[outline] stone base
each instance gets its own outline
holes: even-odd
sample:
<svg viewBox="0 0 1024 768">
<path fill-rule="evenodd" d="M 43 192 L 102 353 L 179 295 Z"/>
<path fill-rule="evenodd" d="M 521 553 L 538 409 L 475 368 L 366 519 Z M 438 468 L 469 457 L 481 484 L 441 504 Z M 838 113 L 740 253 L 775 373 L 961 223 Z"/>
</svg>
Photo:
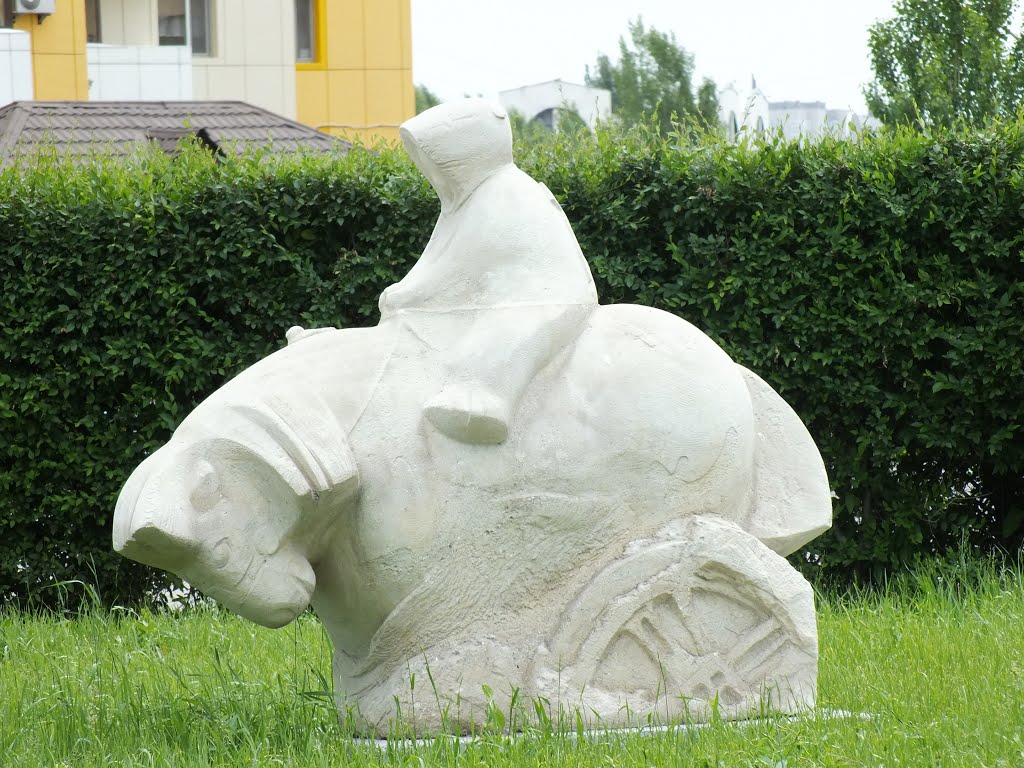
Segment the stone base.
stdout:
<svg viewBox="0 0 1024 768">
<path fill-rule="evenodd" d="M 587 729 L 581 733 L 575 730 L 562 732 L 557 736 L 573 743 L 582 738 L 588 741 L 598 742 L 604 739 L 635 735 L 653 737 L 671 733 L 684 733 L 701 730 L 717 725 L 739 728 L 751 727 L 768 723 L 852 719 L 871 720 L 874 716 L 868 713 L 854 713 L 843 710 L 824 709 L 808 711 L 804 713 L 733 720 L 722 720 L 716 723 L 702 722 L 623 728 Z M 352 742 L 359 746 L 375 745 L 382 750 L 391 749 L 411 750 L 432 746 L 441 741 L 458 745 L 460 751 L 474 744 L 493 740 L 496 734 L 483 732 L 478 734 L 459 736 L 447 734 L 421 738 L 369 738 L 353 737 Z M 510 739 L 517 740 L 534 737 L 537 731 L 517 731 L 506 736 Z"/>
<path fill-rule="evenodd" d="M 792 714 L 814 708 L 817 676 L 817 639 L 812 588 L 786 560 L 730 522 L 700 515 L 651 539 L 633 542 L 624 554 L 596 572 L 580 590 L 557 601 L 566 607 L 537 636 L 538 623 L 524 620 L 519 631 L 510 626 L 500 633 L 459 637 L 429 647 L 365 686 L 355 687 L 338 680 L 338 689 L 354 692 L 339 699 L 339 710 L 356 714 L 360 731 L 386 736 L 403 727 L 417 734 L 470 733 L 491 720 L 491 711 L 506 715 L 518 704 L 532 718 L 534 701 L 541 701 L 552 715 L 580 710 L 589 719 L 610 728 L 628 727 L 637 723 L 749 718 L 769 712 Z M 413 637 L 416 628 L 403 628 Z"/>
</svg>

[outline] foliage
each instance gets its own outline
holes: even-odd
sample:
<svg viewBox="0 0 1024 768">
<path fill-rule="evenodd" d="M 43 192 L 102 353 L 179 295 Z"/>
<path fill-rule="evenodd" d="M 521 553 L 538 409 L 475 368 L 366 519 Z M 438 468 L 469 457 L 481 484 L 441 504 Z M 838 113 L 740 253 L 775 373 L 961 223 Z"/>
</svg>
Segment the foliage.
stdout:
<svg viewBox="0 0 1024 768">
<path fill-rule="evenodd" d="M 874 593 L 819 596 L 819 709 L 828 716 L 759 720 L 740 725 L 719 721 L 700 728 L 601 733 L 577 740 L 572 719 L 548 715 L 558 702 L 528 701 L 506 719 L 526 731 L 518 738 L 491 731 L 461 745 L 450 737 L 382 745 L 353 741 L 334 711 L 330 644 L 319 622 L 308 613 L 284 630 L 268 630 L 207 606 L 183 613 L 90 610 L 72 620 L 0 611 L 0 753 L 5 767 L 208 766 L 272 765 L 319 766 L 703 766 L 1014 766 L 1024 761 L 1024 710 L 1020 703 L 1024 593 L 1020 571 L 1000 571 L 984 563 L 971 563 L 970 571 L 923 568 Z M 434 706 L 429 685 L 419 682 L 425 699 L 417 707 Z M 506 713 L 496 709 L 486 714 L 500 722 Z"/>
<path fill-rule="evenodd" d="M 808 547 L 802 556 L 839 580 L 877 577 L 922 552 L 941 551 L 966 537 L 972 544 L 1018 550 L 1024 540 L 1024 445 L 1017 382 L 1024 371 L 1024 324 L 1016 307 L 1024 303 L 1024 236 L 1017 220 L 1024 201 L 1024 129 L 1015 121 L 988 131 L 921 134 L 902 130 L 849 142 L 832 139 L 802 146 L 776 135 L 746 142 L 659 143 L 634 133 L 631 142 L 606 134 L 573 150 L 571 164 L 539 164 L 540 175 L 563 203 L 592 265 L 603 301 L 649 304 L 675 312 L 701 327 L 739 362 L 760 374 L 796 409 L 821 449 L 836 496 L 834 529 Z"/>
<path fill-rule="evenodd" d="M 647 29 L 640 17 L 629 22 L 629 42 L 619 37 L 619 62 L 613 63 L 606 54 L 599 54 L 593 74 L 588 67 L 585 78 L 587 85 L 611 90 L 613 114 L 627 126 L 633 126 L 653 119 L 665 136 L 674 130 L 674 122 L 695 118 L 704 125 L 717 126 L 718 114 L 714 83 L 705 79 L 699 90 L 699 98 L 695 99 L 692 83 L 694 64 L 693 56 L 680 46 L 672 32 L 666 34 L 652 27 Z"/>
<path fill-rule="evenodd" d="M 529 119 L 517 110 L 509 110 L 508 114 L 514 141 L 517 145 L 522 143 L 547 142 L 552 141 L 554 132 L 537 119 Z"/>
<path fill-rule="evenodd" d="M 521 165 L 559 198 L 590 261 L 603 301 L 651 304 L 689 319 L 777 389 L 803 419 L 822 452 L 836 497 L 834 528 L 799 555 L 804 567 L 838 581 L 879 576 L 918 556 L 960 543 L 1017 550 L 1024 539 L 1024 447 L 1020 382 L 1024 377 L 1024 266 L 1019 212 L 1024 206 L 1024 128 L 1014 121 L 982 132 L 896 132 L 802 145 L 776 137 L 733 143 L 608 129 L 517 144 Z M 106 601 L 137 598 L 169 577 L 130 564 L 110 551 L 110 519 L 117 493 L 133 467 L 160 444 L 195 405 L 237 372 L 280 346 L 289 325 L 365 326 L 376 322 L 378 294 L 407 271 L 428 240 L 439 203 L 402 153 L 384 149 L 339 157 L 241 158 L 218 164 L 200 151 L 141 157 L 128 166 L 107 160 L 71 165 L 55 157 L 0 171 L 0 539 L 0 599 L 53 601 L 46 584 L 78 578 L 96 583 Z"/>
<path fill-rule="evenodd" d="M 875 78 L 864 92 L 871 113 L 884 122 L 892 124 L 922 121 L 927 124 L 948 126 L 960 121 L 979 126 L 993 116 L 1015 116 L 1024 96 L 1024 40 L 1010 31 L 1016 16 L 1017 0 L 896 0 L 896 18 L 875 23 L 869 31 L 869 44 Z"/>
<path fill-rule="evenodd" d="M 589 132 L 589 128 L 581 117 L 571 106 L 567 105 L 550 111 L 551 126 L 543 121 L 540 116 L 530 119 L 516 110 L 509 110 L 508 113 L 514 141 L 517 145 L 522 144 L 558 144 L 554 134 L 559 133 L 572 135 L 583 132 Z"/>
<path fill-rule="evenodd" d="M 417 84 L 414 89 L 415 95 L 415 108 L 416 114 L 418 114 L 440 104 L 442 100 L 426 86 L 421 84 Z"/>
<path fill-rule="evenodd" d="M 590 131 L 585 121 L 576 110 L 570 105 L 566 105 L 555 110 L 555 118 L 558 132 L 573 134 Z"/>
<path fill-rule="evenodd" d="M 698 122 L 702 125 L 709 128 L 718 127 L 719 121 L 720 105 L 717 94 L 717 85 L 711 80 L 705 77 L 697 91 L 697 102 Z"/>
<path fill-rule="evenodd" d="M 136 598 L 167 579 L 111 553 L 110 528 L 115 499 L 131 468 L 163 442 L 194 405 L 239 371 L 283 345 L 285 330 L 292 325 L 365 325 L 375 321 L 378 287 L 399 279 L 422 248 L 437 211 L 430 190 L 399 153 L 354 151 L 346 157 L 253 157 L 216 163 L 203 151 L 188 147 L 173 161 L 156 151 L 127 165 L 100 158 L 79 166 L 49 155 L 26 167 L 0 170 L 0 455 L 0 598 L 51 600 L 46 584 L 80 577 L 99 584 L 107 601 Z"/>
</svg>

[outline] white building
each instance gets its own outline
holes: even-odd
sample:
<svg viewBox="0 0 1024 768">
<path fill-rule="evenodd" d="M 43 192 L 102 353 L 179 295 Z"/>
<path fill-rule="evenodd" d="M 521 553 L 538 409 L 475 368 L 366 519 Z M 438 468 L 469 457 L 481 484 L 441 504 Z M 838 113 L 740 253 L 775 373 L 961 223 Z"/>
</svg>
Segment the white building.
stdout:
<svg viewBox="0 0 1024 768">
<path fill-rule="evenodd" d="M 611 114 L 611 92 L 605 89 L 564 82 L 560 80 L 550 81 L 499 92 L 498 97 L 500 102 L 507 110 L 519 112 L 529 120 L 537 120 L 553 130 L 557 129 L 559 111 L 568 109 L 578 114 L 589 128 L 593 129 L 598 121 L 607 119 Z"/>
<path fill-rule="evenodd" d="M 771 126 L 780 126 L 785 138 L 818 137 L 827 135 L 842 138 L 853 137 L 859 129 L 876 127 L 880 124 L 875 118 L 858 114 L 848 109 L 827 109 L 825 102 L 780 101 L 769 103 L 770 119 Z"/>
<path fill-rule="evenodd" d="M 859 129 L 877 127 L 880 123 L 874 118 L 859 114 L 847 109 L 828 109 L 823 101 L 806 102 L 798 101 L 769 102 L 752 77 L 751 88 L 742 90 L 734 82 L 719 90 L 719 120 L 729 138 L 735 138 L 743 131 L 761 134 L 769 130 L 780 130 L 785 138 L 814 138 L 828 135 L 843 138 L 853 137 Z"/>
<path fill-rule="evenodd" d="M 19 30 L 0 27 L 0 106 L 16 101 L 31 100 L 34 94 L 31 42 L 29 33 Z"/>
<path fill-rule="evenodd" d="M 736 138 L 741 131 L 752 131 L 762 135 L 770 123 L 769 101 L 752 80 L 751 89 L 742 93 L 735 83 L 731 83 L 720 90 L 718 94 L 719 106 L 719 120 L 729 138 Z"/>
</svg>

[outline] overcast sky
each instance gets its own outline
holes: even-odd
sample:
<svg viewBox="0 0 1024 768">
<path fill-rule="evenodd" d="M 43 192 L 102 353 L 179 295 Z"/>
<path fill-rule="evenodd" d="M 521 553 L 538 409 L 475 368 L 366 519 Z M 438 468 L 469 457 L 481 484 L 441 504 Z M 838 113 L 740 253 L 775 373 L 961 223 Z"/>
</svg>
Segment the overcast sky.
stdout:
<svg viewBox="0 0 1024 768">
<path fill-rule="evenodd" d="M 619 37 L 626 35 L 629 20 L 641 14 L 646 25 L 675 34 L 678 42 L 694 56 L 698 77 L 709 76 L 721 87 L 733 81 L 747 87 L 752 74 L 769 100 L 825 101 L 828 107 L 866 112 L 861 87 L 871 79 L 866 30 L 875 21 L 893 16 L 891 0 L 660 0 L 412 0 L 413 78 L 446 100 L 476 93 L 493 98 L 501 90 L 554 79 L 582 83 L 586 65 L 592 65 L 601 51 L 616 59 Z"/>
</svg>

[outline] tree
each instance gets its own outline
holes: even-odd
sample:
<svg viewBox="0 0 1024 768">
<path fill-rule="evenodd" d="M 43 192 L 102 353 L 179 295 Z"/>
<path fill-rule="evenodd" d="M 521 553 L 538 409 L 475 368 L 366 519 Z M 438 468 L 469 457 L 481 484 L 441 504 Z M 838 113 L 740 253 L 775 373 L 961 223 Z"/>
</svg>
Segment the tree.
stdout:
<svg viewBox="0 0 1024 768">
<path fill-rule="evenodd" d="M 665 34 L 652 27 L 647 29 L 640 17 L 629 23 L 629 44 L 623 37 L 619 39 L 619 61 L 615 64 L 603 53 L 599 54 L 593 74 L 588 66 L 585 78 L 588 85 L 611 90 L 613 112 L 625 125 L 633 125 L 654 117 L 662 134 L 673 130 L 673 118 L 684 119 L 691 116 L 706 124 L 717 125 L 717 99 L 714 82 L 705 79 L 695 99 L 692 82 L 694 63 L 693 56 L 679 45 L 673 33 Z"/>
<path fill-rule="evenodd" d="M 531 143 L 545 141 L 551 137 L 554 131 L 539 120 L 529 118 L 518 111 L 514 110 L 507 110 L 513 136 L 517 142 L 526 143 Z"/>
<path fill-rule="evenodd" d="M 911 122 L 919 119 L 930 125 L 948 125 L 961 121 L 975 126 L 994 116 L 1015 114 L 1024 94 L 1024 42 L 1010 31 L 1018 0 L 895 0 L 896 18 L 875 23 L 869 30 L 869 45 L 875 79 L 863 91 L 872 115 L 889 124 Z"/>
<path fill-rule="evenodd" d="M 421 84 L 415 85 L 415 105 L 416 115 L 441 103 L 441 99 L 426 86 Z"/>
<path fill-rule="evenodd" d="M 551 141 L 556 135 L 571 136 L 590 132 L 587 124 L 571 106 L 567 104 L 530 118 L 513 109 L 508 110 L 508 115 L 514 140 L 521 144 L 540 144 Z"/>
<path fill-rule="evenodd" d="M 589 128 L 586 122 L 571 104 L 565 104 L 561 107 L 556 109 L 555 112 L 557 131 L 563 134 L 576 134 L 589 132 Z"/>
<path fill-rule="evenodd" d="M 697 101 L 697 105 L 698 115 L 701 123 L 706 126 L 717 126 L 719 121 L 719 113 L 720 107 L 717 92 L 717 86 L 712 80 L 705 78 L 698 90 Z"/>
</svg>

